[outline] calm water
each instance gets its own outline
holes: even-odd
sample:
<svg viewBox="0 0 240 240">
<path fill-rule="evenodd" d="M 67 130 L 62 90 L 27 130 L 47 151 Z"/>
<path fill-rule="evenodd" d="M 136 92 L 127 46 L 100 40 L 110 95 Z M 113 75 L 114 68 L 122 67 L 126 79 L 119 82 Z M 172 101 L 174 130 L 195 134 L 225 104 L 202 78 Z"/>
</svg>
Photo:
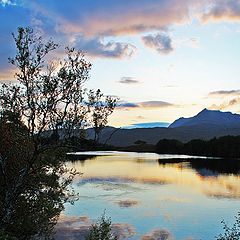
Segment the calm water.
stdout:
<svg viewBox="0 0 240 240">
<path fill-rule="evenodd" d="M 80 194 L 79 200 L 73 205 L 67 204 L 64 216 L 70 219 L 80 219 L 82 226 L 92 219 L 97 219 L 106 209 L 106 215 L 111 216 L 112 220 L 119 232 L 127 239 L 166 239 L 158 237 L 162 234 L 168 235 L 170 239 L 185 240 L 196 239 L 211 240 L 222 231 L 221 220 L 224 219 L 231 224 L 236 214 L 240 209 L 240 185 L 239 162 L 233 165 L 231 164 L 223 166 L 222 161 L 211 159 L 196 159 L 190 163 L 187 159 L 192 160 L 191 156 L 161 155 L 150 153 L 93 152 L 85 152 L 79 161 L 67 164 L 74 167 L 84 174 L 75 180 L 74 185 L 75 190 Z M 179 162 L 182 157 L 187 160 Z M 170 158 L 172 163 L 167 163 Z"/>
</svg>

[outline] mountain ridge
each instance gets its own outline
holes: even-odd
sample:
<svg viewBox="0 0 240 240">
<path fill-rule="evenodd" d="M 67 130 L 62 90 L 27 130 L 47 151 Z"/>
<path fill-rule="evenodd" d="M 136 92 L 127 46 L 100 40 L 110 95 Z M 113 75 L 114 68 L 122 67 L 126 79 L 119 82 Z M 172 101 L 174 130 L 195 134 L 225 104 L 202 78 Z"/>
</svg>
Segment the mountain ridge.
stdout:
<svg viewBox="0 0 240 240">
<path fill-rule="evenodd" d="M 204 109 L 196 115 L 190 118 L 182 118 L 178 119 L 171 124 L 168 128 L 164 127 L 145 128 L 125 129 L 109 127 L 105 128 L 102 133 L 100 137 L 100 142 L 110 144 L 110 145 L 122 147 L 127 146 L 134 145 L 136 141 L 140 140 L 145 142 L 149 144 L 156 144 L 159 140 L 164 139 L 175 139 L 180 141 L 185 142 L 195 139 L 209 140 L 215 137 L 219 137 L 229 135 L 235 136 L 240 135 L 240 115 L 229 112 L 223 112 L 216 110 L 212 110 Z M 89 128 L 88 133 L 89 138 L 93 138 L 93 130 Z"/>
<path fill-rule="evenodd" d="M 190 126 L 206 124 L 212 125 L 231 126 L 240 126 L 240 115 L 229 112 L 224 112 L 217 110 L 209 110 L 205 108 L 195 116 L 187 118 L 180 118 L 176 120 L 171 124 L 170 123 L 169 128 L 174 128 L 184 126 Z"/>
</svg>

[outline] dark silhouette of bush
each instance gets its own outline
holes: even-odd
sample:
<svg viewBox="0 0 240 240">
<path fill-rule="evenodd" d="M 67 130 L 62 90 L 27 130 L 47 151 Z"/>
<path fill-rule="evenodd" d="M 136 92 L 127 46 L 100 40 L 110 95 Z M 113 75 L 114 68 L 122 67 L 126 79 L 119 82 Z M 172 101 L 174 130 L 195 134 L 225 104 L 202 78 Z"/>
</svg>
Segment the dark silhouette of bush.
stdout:
<svg viewBox="0 0 240 240">
<path fill-rule="evenodd" d="M 184 154 L 202 156 L 222 157 L 235 158 L 240 158 L 240 136 L 224 136 L 219 138 L 214 138 L 208 141 L 206 141 L 199 139 L 192 140 L 186 143 L 183 143 L 177 140 L 171 139 L 164 139 L 159 141 L 156 145 L 155 152 L 163 154 Z"/>
<path fill-rule="evenodd" d="M 156 150 L 158 153 L 162 153 L 162 154 L 166 153 L 173 154 L 177 153 L 181 153 L 182 149 L 183 151 L 183 147 L 184 145 L 180 141 L 172 139 L 163 139 L 158 142 L 156 146 Z"/>
<path fill-rule="evenodd" d="M 219 240 L 239 240 L 240 238 L 240 214 L 239 212 L 237 216 L 235 216 L 235 221 L 232 227 L 228 226 L 225 221 L 222 221 L 224 233 L 217 236 L 216 239 Z"/>
</svg>

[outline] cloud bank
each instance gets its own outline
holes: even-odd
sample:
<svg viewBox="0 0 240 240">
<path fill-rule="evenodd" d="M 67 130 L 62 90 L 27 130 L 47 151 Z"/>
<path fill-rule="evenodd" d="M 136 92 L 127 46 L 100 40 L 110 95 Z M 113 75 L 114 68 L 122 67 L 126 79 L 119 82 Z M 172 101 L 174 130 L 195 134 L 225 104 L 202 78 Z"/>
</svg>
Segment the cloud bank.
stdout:
<svg viewBox="0 0 240 240">
<path fill-rule="evenodd" d="M 240 21 L 240 0 L 137 0 L 123 0 L 119 1 L 99 0 L 86 1 L 64 0 L 60 1 L 54 0 L 37 0 L 33 1 L 25 0 L 0 0 L 0 21 L 4 23 L 0 27 L 1 34 L 0 41 L 0 47 L 1 63 L 15 52 L 11 36 L 11 32 L 16 32 L 17 26 L 30 26 L 40 31 L 46 37 L 50 36 L 57 42 L 64 46 L 69 45 L 81 49 L 91 56 L 101 58 L 111 58 L 120 59 L 132 57 L 136 52 L 136 46 L 129 40 L 120 41 L 119 37 L 129 35 L 134 35 L 143 40 L 144 46 L 153 49 L 161 54 L 169 54 L 174 50 L 173 41 L 168 32 L 174 26 L 181 24 L 188 24 L 194 19 L 199 19 L 204 22 L 215 21 Z M 0 66 L 1 73 L 6 70 L 6 64 L 2 63 Z"/>
</svg>

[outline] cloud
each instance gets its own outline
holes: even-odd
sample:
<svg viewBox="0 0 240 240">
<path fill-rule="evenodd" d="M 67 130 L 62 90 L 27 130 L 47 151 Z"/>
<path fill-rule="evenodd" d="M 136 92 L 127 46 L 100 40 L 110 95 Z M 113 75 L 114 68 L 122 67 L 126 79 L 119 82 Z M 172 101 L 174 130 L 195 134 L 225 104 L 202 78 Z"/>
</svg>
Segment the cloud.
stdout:
<svg viewBox="0 0 240 240">
<path fill-rule="evenodd" d="M 111 41 L 111 42 L 104 43 L 101 39 L 102 38 L 95 38 L 87 39 L 82 36 L 76 39 L 76 47 L 87 53 L 89 55 L 97 57 L 116 58 L 130 57 L 135 53 L 136 49 L 134 45 L 126 43 L 116 42 Z"/>
<path fill-rule="evenodd" d="M 147 108 L 162 108 L 176 106 L 173 104 L 168 102 L 160 101 L 147 101 L 143 102 L 140 102 L 139 105 L 140 107 Z"/>
<path fill-rule="evenodd" d="M 13 68 L 9 68 L 9 66 L 6 66 L 5 69 L 3 67 L 2 65 L 3 70 L 2 71 L 0 66 L 0 80 L 1 82 L 6 81 L 8 81 L 15 82 L 16 80 L 14 76 L 16 72 L 17 71 Z"/>
<path fill-rule="evenodd" d="M 0 51 L 1 59 L 6 59 L 14 53 L 14 48 L 11 36 L 11 32 L 16 32 L 17 26 L 29 26 L 33 27 L 42 33 L 46 37 L 50 36 L 57 42 L 64 46 L 69 45 L 82 49 L 92 56 L 97 57 L 121 59 L 125 57 L 131 57 L 136 51 L 136 47 L 128 42 L 122 42 L 114 38 L 120 36 L 144 34 L 143 40 L 146 46 L 154 49 L 160 53 L 165 54 L 170 53 L 174 49 L 171 38 L 167 34 L 145 35 L 152 31 L 163 31 L 167 32 L 170 27 L 177 24 L 186 24 L 196 17 L 196 9 L 204 21 L 219 20 L 240 20 L 240 0 L 138 0 L 126 0 L 116 1 L 102 0 L 82 1 L 68 0 L 70 1 L 44 0 L 37 0 L 33 1 L 25 0 L 0 0 L 0 21 L 5 22 L 0 27 L 1 34 L 0 39 Z M 193 39 L 187 42 L 193 46 L 198 43 Z M 6 67 L 0 64 L 0 70 L 5 70 Z M 111 36 L 111 42 L 106 38 Z"/>
<path fill-rule="evenodd" d="M 182 23 L 188 21 L 189 17 L 190 6 L 195 5 L 194 1 L 184 0 L 139 0 L 141 1 L 129 0 L 114 1 L 104 0 L 97 0 L 85 3 L 72 0 L 69 0 L 67 4 L 61 3 L 60 5 L 58 1 L 41 1 L 39 0 L 30 5 L 34 10 L 56 22 L 56 30 L 65 33 L 76 33 L 83 32 L 88 36 L 111 36 L 133 34 L 154 30 L 160 30 L 168 28 L 171 24 Z"/>
<path fill-rule="evenodd" d="M 155 50 L 159 53 L 162 54 L 168 54 L 174 50 L 172 45 L 172 41 L 170 37 L 168 35 L 161 33 L 160 34 L 154 35 L 149 35 L 142 37 L 142 39 L 145 45 L 146 46 Z"/>
<path fill-rule="evenodd" d="M 200 42 L 199 44 L 199 39 L 195 37 L 191 37 L 189 38 L 182 38 L 175 40 L 175 43 L 176 47 L 180 47 L 184 46 L 192 48 L 199 48 Z"/>
<path fill-rule="evenodd" d="M 205 21 L 216 19 L 222 19 L 226 18 L 233 19 L 239 19 L 240 0 L 137 0 L 128 0 L 114 1 L 104 0 L 80 1 L 70 0 L 66 2 L 54 0 L 50 2 L 46 0 L 34 0 L 36 1 L 19 0 L 25 8 L 29 9 L 39 18 L 45 18 L 47 22 L 52 21 L 54 24 L 54 31 L 66 34 L 82 34 L 93 37 L 100 36 L 114 36 L 143 33 L 151 31 L 167 30 L 171 26 L 177 24 L 183 24 L 191 21 L 196 15 L 197 10 Z M 10 0 L 2 0 L 2 2 L 10 2 Z"/>
<path fill-rule="evenodd" d="M 202 16 L 202 20 L 205 21 L 223 21 L 221 20 L 228 21 L 240 21 L 240 0 L 214 0 L 211 5 L 210 5 Z"/>
<path fill-rule="evenodd" d="M 135 118 L 143 120 L 144 119 L 146 119 L 144 116 L 140 115 L 139 115 Z"/>
<path fill-rule="evenodd" d="M 223 103 L 219 104 L 212 104 L 209 108 L 209 109 L 222 110 L 230 108 L 236 106 L 240 104 L 240 98 L 234 98 L 228 101 L 224 101 Z"/>
<path fill-rule="evenodd" d="M 237 90 L 222 90 L 210 92 L 208 95 L 208 97 L 213 98 L 217 98 L 221 99 L 225 98 L 224 99 L 221 104 L 213 104 L 208 108 L 212 109 L 223 110 L 234 107 L 240 104 L 240 89 L 235 89 Z"/>
<path fill-rule="evenodd" d="M 130 84 L 128 85 L 133 84 L 137 84 L 141 82 L 131 77 L 123 77 L 117 82 L 125 84 Z"/>
<path fill-rule="evenodd" d="M 162 101 L 146 101 L 142 102 L 133 103 L 129 102 L 120 102 L 118 106 L 118 108 L 148 108 L 146 109 L 151 108 L 163 108 L 176 106 L 177 105 L 168 102 Z"/>
<path fill-rule="evenodd" d="M 0 4 L 3 6 L 10 5 L 15 5 L 17 4 L 12 1 L 8 0 L 0 0 Z"/>
<path fill-rule="evenodd" d="M 121 102 L 118 104 L 118 108 L 137 108 L 140 106 L 136 103 L 125 102 Z"/>
<path fill-rule="evenodd" d="M 240 94 L 240 89 L 236 89 L 238 90 L 222 90 L 210 92 L 208 95 L 210 97 L 222 97 L 235 96 L 239 96 Z"/>
</svg>

